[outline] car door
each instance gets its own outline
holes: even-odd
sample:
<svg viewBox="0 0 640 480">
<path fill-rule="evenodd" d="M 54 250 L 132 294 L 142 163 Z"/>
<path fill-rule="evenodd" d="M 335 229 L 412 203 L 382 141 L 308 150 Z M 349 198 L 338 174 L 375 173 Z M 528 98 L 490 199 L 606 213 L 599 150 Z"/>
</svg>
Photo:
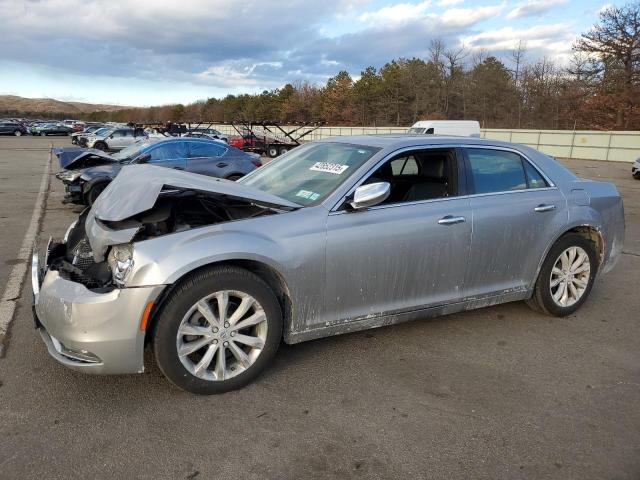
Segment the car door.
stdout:
<svg viewBox="0 0 640 480">
<path fill-rule="evenodd" d="M 233 171 L 233 159 L 222 158 L 229 149 L 225 146 L 216 142 L 208 141 L 189 141 L 189 154 L 186 167 L 188 171 L 195 173 L 224 178 Z"/>
<path fill-rule="evenodd" d="M 166 141 L 153 145 L 146 153 L 152 155 L 148 162 L 150 164 L 180 170 L 185 170 L 186 166 L 186 161 L 188 154 L 188 149 L 187 142 L 181 141 Z"/>
<path fill-rule="evenodd" d="M 506 149 L 474 147 L 465 149 L 469 189 L 473 193 L 470 198 L 473 215 L 473 234 L 470 258 L 465 282 L 467 295 L 473 297 L 502 294 L 506 291 L 516 292 L 525 290 L 533 285 L 539 263 L 550 241 L 567 221 L 566 200 L 560 191 L 527 159 L 518 152 Z"/>
<path fill-rule="evenodd" d="M 0 134 L 10 133 L 9 132 L 9 125 L 8 123 L 0 122 Z"/>
<path fill-rule="evenodd" d="M 326 307 L 329 318 L 353 320 L 456 302 L 463 294 L 465 269 L 469 254 L 471 231 L 471 214 L 468 197 L 462 195 L 465 186 L 460 182 L 458 163 L 459 157 L 456 149 L 423 149 L 398 154 L 378 167 L 361 183 L 391 182 L 391 194 L 385 202 L 364 210 L 352 211 L 340 208 L 329 213 L 327 224 L 326 270 Z M 439 155 L 447 157 L 446 166 L 439 171 L 429 164 Z M 430 184 L 438 177 L 442 184 Z"/>
<path fill-rule="evenodd" d="M 108 144 L 110 149 L 115 150 L 119 150 L 125 147 L 125 143 L 124 138 L 125 134 L 125 130 L 115 130 L 109 135 L 108 140 Z"/>
</svg>

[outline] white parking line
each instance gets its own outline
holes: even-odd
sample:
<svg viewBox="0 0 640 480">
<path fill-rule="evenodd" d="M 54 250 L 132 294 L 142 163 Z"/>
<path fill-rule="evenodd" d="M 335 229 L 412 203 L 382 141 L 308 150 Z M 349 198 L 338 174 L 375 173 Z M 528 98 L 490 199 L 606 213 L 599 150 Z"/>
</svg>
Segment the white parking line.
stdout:
<svg viewBox="0 0 640 480">
<path fill-rule="evenodd" d="M 14 315 L 17 303 L 19 299 L 25 275 L 30 266 L 30 257 L 33 245 L 37 235 L 41 217 L 43 213 L 44 202 L 48 188 L 51 166 L 52 155 L 50 150 L 49 159 L 46 163 L 42 177 L 39 190 L 30 222 L 17 257 L 18 262 L 11 271 L 3 294 L 0 300 L 0 353 L 2 353 L 3 343 Z"/>
</svg>

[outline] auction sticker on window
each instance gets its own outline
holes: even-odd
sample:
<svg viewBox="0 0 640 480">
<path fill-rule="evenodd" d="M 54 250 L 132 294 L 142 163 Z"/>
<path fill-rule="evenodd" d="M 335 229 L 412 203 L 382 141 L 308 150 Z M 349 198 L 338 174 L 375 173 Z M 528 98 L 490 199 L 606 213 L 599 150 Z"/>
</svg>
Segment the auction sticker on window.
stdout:
<svg viewBox="0 0 640 480">
<path fill-rule="evenodd" d="M 296 196 L 314 201 L 318 199 L 321 195 L 318 193 L 305 190 L 299 190 L 296 194 Z"/>
<path fill-rule="evenodd" d="M 327 162 L 317 162 L 309 169 L 311 170 L 341 175 L 348 167 L 348 165 L 339 164 Z"/>
</svg>

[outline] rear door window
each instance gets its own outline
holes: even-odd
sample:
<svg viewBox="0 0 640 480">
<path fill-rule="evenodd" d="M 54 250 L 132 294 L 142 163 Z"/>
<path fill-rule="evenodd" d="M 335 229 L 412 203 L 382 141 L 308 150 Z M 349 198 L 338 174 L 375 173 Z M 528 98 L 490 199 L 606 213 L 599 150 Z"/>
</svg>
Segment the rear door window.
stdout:
<svg viewBox="0 0 640 480">
<path fill-rule="evenodd" d="M 150 163 L 154 163 L 177 159 L 186 159 L 188 154 L 187 142 L 167 142 L 156 146 L 148 152 L 151 156 Z"/>
<path fill-rule="evenodd" d="M 524 160 L 523 162 L 527 178 L 528 188 L 544 188 L 549 186 L 545 179 L 542 176 L 528 161 Z"/>
<path fill-rule="evenodd" d="M 228 149 L 222 145 L 216 143 L 202 142 L 190 142 L 189 151 L 190 151 L 189 156 L 190 158 L 213 157 L 219 157 L 225 154 Z"/>
<path fill-rule="evenodd" d="M 472 179 L 476 194 L 504 192 L 509 191 L 527 189 L 527 180 L 521 156 L 512 152 L 499 150 L 470 148 L 466 150 L 469 161 Z"/>
</svg>

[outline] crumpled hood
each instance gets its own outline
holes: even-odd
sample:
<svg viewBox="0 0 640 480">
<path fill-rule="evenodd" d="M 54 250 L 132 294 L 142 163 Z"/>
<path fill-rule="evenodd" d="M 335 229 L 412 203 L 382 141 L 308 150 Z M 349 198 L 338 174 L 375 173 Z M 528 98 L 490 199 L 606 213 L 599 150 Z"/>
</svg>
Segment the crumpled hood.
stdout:
<svg viewBox="0 0 640 480">
<path fill-rule="evenodd" d="M 58 158 L 60 167 L 64 169 L 74 169 L 74 164 L 77 165 L 81 160 L 91 156 L 96 156 L 108 160 L 116 162 L 109 154 L 98 149 L 88 149 L 80 147 L 66 147 L 62 148 L 54 148 L 53 152 Z"/>
<path fill-rule="evenodd" d="M 252 187 L 228 180 L 145 164 L 125 165 L 120 172 L 102 193 L 92 207 L 85 222 L 86 233 L 96 262 L 102 261 L 109 246 L 129 242 L 137 234 L 138 228 L 131 228 L 120 230 L 112 230 L 102 222 L 119 222 L 130 218 L 153 207 L 163 188 L 200 191 L 223 195 L 267 206 L 289 208 L 300 208 L 300 205 Z"/>
<path fill-rule="evenodd" d="M 300 208 L 300 205 L 279 197 L 233 181 L 146 164 L 125 165 L 118 175 L 101 194 L 92 209 L 96 218 L 105 221 L 121 221 L 152 208 L 159 194 L 164 187 L 215 193 L 249 201 L 268 206 L 291 208 Z"/>
</svg>

